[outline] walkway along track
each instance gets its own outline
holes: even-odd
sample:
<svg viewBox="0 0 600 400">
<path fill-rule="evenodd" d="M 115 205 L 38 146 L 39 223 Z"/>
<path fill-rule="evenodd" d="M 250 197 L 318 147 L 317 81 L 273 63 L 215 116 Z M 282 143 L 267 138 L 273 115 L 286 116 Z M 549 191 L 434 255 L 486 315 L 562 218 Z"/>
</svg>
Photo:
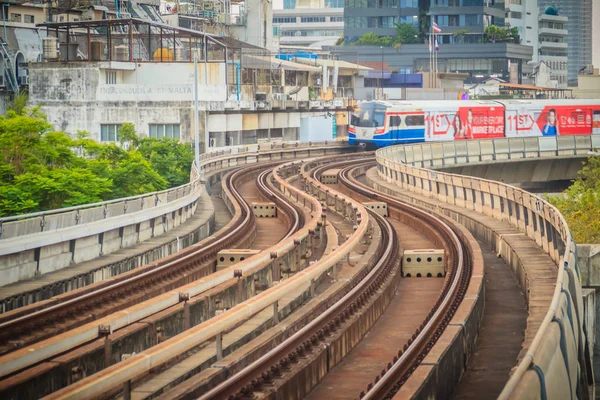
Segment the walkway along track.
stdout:
<svg viewBox="0 0 600 400">
<path fill-rule="evenodd" d="M 0 372 L 4 375 L 36 363 L 54 355 L 111 332 L 175 304 L 186 300 L 177 292 L 165 292 L 212 273 L 217 252 L 222 249 L 249 242 L 254 236 L 254 218 L 249 206 L 235 187 L 237 182 L 250 173 L 271 167 L 276 164 L 263 164 L 244 169 L 238 169 L 227 174 L 222 182 L 227 205 L 234 215 L 233 219 L 221 230 L 211 237 L 177 254 L 150 265 L 116 277 L 111 280 L 87 287 L 64 295 L 68 300 L 9 321 L 8 317 L 14 313 L 3 314 L 3 336 L 11 338 L 10 334 L 28 333 L 34 329 L 45 329 L 43 338 L 86 323 L 71 334 L 67 331 L 58 337 L 47 339 L 35 346 L 36 352 L 30 352 L 28 348 L 12 352 L 0 358 Z M 264 196 L 271 197 L 283 211 L 284 220 L 289 227 L 288 235 L 303 225 L 303 216 L 270 189 L 265 179 L 266 175 L 258 175 L 257 185 Z M 74 321 L 66 328 L 54 325 L 61 314 L 70 319 L 77 312 L 97 311 L 99 305 L 105 306 L 102 312 Z M 214 280 L 201 279 L 198 283 L 201 288 L 196 288 L 196 294 L 217 285 L 225 279 L 221 273 L 222 278 Z M 147 299 L 157 295 L 163 300 L 158 307 L 149 306 Z M 136 311 L 126 310 L 114 313 L 131 305 Z M 92 324 L 93 318 L 100 318 L 109 315 Z"/>
<path fill-rule="evenodd" d="M 214 338 L 264 309 L 271 306 L 300 282 L 310 281 L 316 279 L 347 256 L 349 252 L 367 230 L 366 210 L 361 205 L 349 199 L 344 198 L 346 215 L 357 223 L 357 229 L 353 237 L 333 252 L 314 264 L 275 286 L 194 327 L 147 350 L 77 382 L 52 394 L 47 398 L 94 398 L 115 390 L 151 369 L 167 362 L 178 355 Z M 311 246 L 312 238 L 323 229 L 323 212 L 319 202 L 287 183 L 284 178 L 289 174 L 294 174 L 302 163 L 292 162 L 276 168 L 274 173 L 274 177 L 281 192 L 288 197 L 294 197 L 301 202 L 305 202 L 313 210 L 311 219 L 305 223 L 303 228 L 277 245 L 235 265 L 236 275 L 243 279 L 255 270 L 269 268 L 274 270 L 281 261 L 292 263 L 300 257 L 298 250 L 305 249 Z"/>
<path fill-rule="evenodd" d="M 378 314 L 369 306 L 385 309 L 389 301 L 377 302 L 381 297 L 391 297 L 399 277 L 398 261 L 399 257 L 395 231 L 386 219 L 377 214 L 371 213 L 384 234 L 382 242 L 383 252 L 375 266 L 364 279 L 356 283 L 350 292 L 324 313 L 264 356 L 202 397 L 203 399 L 222 398 L 238 399 L 249 398 L 270 398 L 274 391 L 277 398 L 295 397 L 302 398 L 315 386 L 325 373 L 335 365 L 357 343 L 356 330 L 351 327 L 357 319 L 355 314 Z M 403 382 L 433 345 L 460 304 L 470 278 L 470 269 L 463 251 L 463 246 L 457 236 L 446 223 L 430 214 L 394 200 L 393 205 L 423 219 L 443 236 L 452 252 L 448 257 L 450 269 L 441 297 L 413 337 L 388 366 L 388 371 L 402 370 L 403 374 L 399 379 Z M 339 208 L 338 200 L 342 194 L 324 187 L 317 180 L 320 174 L 327 169 L 356 163 L 356 161 L 345 161 L 312 169 L 312 176 L 308 176 L 306 165 L 302 170 L 304 181 L 310 192 L 314 193 L 329 206 L 332 199 L 336 212 Z M 343 169 L 341 178 L 345 185 L 369 198 L 375 196 L 374 192 L 354 184 L 348 174 L 354 167 Z M 339 353 L 330 355 L 329 347 L 337 347 L 329 339 L 338 330 L 350 332 L 345 339 L 337 336 L 343 343 Z M 396 375 L 392 375 L 388 380 L 393 383 Z M 378 375 L 374 382 L 381 381 Z M 299 364 L 294 372 L 294 364 Z"/>
</svg>

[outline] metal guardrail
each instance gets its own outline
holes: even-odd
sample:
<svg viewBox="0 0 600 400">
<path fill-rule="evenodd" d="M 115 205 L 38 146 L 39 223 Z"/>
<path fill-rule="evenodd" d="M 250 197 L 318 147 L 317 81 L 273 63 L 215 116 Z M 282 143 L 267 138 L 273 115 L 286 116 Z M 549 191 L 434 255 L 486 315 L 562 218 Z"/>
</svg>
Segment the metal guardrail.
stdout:
<svg viewBox="0 0 600 400">
<path fill-rule="evenodd" d="M 550 307 L 526 354 L 514 371 L 501 394 L 500 399 L 528 397 L 535 398 L 579 398 L 578 394 L 588 390 L 586 367 L 589 362 L 584 356 L 583 303 L 579 269 L 577 263 L 576 245 L 565 219 L 556 208 L 542 198 L 515 187 L 489 180 L 434 171 L 426 168 L 475 163 L 560 157 L 584 156 L 600 146 L 600 135 L 590 136 L 514 138 L 467 142 L 427 143 L 386 148 L 377 152 L 379 174 L 388 181 L 396 183 L 403 188 L 477 211 L 509 223 L 531 238 L 548 253 L 558 267 L 558 275 Z"/>
</svg>

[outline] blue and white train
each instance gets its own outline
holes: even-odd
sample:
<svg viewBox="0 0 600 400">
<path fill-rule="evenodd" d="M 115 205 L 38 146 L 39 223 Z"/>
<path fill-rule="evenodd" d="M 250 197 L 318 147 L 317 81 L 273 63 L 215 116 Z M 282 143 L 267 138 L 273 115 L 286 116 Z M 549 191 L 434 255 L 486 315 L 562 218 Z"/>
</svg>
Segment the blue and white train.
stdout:
<svg viewBox="0 0 600 400">
<path fill-rule="evenodd" d="M 502 101 L 370 101 L 360 103 L 351 115 L 349 130 L 349 144 L 364 143 L 381 147 L 394 144 L 434 141 L 485 139 L 507 137 L 515 137 L 600 134 L 600 100 L 506 100 Z"/>
</svg>

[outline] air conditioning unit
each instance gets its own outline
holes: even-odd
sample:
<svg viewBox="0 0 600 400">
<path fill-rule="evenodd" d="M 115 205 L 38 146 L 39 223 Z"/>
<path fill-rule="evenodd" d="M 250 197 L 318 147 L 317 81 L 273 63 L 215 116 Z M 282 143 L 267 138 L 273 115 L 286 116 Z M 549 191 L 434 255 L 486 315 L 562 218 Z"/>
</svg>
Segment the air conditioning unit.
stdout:
<svg viewBox="0 0 600 400">
<path fill-rule="evenodd" d="M 275 93 L 272 95 L 274 100 L 281 101 L 286 101 L 287 99 L 287 95 L 284 93 Z"/>
<path fill-rule="evenodd" d="M 258 101 L 254 103 L 256 104 L 255 105 L 256 109 L 262 109 L 267 108 L 268 104 L 267 102 L 262 101 Z"/>
</svg>

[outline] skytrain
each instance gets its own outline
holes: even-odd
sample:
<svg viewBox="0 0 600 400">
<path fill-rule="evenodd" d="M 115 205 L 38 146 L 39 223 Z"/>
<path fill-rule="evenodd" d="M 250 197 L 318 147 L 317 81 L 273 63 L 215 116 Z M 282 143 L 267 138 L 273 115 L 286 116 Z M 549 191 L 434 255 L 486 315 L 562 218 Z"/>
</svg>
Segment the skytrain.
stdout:
<svg viewBox="0 0 600 400">
<path fill-rule="evenodd" d="M 349 135 L 349 144 L 363 143 L 380 147 L 397 144 L 430 141 L 440 141 L 486 139 L 509 137 L 562 136 L 600 134 L 600 100 L 543 100 L 461 101 L 370 101 L 359 103 L 355 108 L 350 118 Z"/>
</svg>

